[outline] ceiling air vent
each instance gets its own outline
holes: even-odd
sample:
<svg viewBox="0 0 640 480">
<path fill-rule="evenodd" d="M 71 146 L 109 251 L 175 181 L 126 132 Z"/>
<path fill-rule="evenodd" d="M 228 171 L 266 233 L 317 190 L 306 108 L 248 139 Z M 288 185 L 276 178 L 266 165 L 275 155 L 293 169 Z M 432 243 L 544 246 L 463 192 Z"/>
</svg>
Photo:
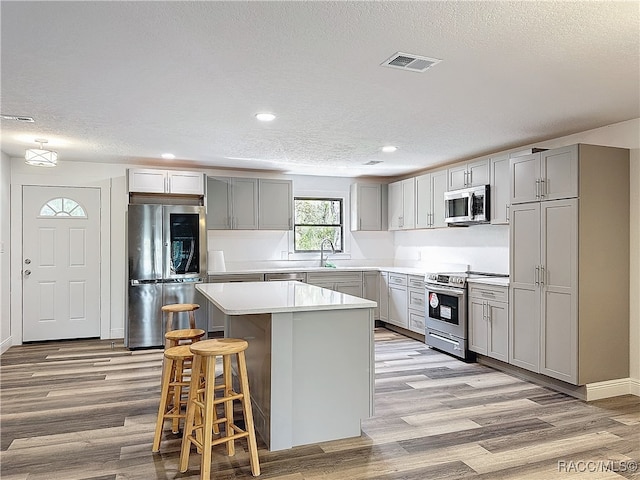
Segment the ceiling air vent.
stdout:
<svg viewBox="0 0 640 480">
<path fill-rule="evenodd" d="M 367 162 L 362 165 L 366 165 L 368 166 L 372 165 L 375 165 L 383 162 L 381 161 L 377 161 L 373 160 L 368 162 Z"/>
<path fill-rule="evenodd" d="M 397 52 L 380 65 L 383 66 L 417 72 L 423 72 L 432 66 L 440 62 L 442 60 L 433 58 L 398 52 Z"/>
<path fill-rule="evenodd" d="M 0 114 L 0 117 L 5 120 L 12 120 L 29 123 L 33 123 L 34 121 L 35 120 L 31 117 L 25 116 L 20 116 L 4 114 Z"/>
</svg>

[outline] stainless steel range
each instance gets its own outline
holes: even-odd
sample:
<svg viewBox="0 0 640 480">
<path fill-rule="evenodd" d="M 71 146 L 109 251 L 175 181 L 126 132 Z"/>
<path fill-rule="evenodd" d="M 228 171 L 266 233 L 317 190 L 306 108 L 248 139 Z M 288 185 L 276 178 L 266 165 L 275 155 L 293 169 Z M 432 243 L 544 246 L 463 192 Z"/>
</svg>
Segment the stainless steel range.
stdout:
<svg viewBox="0 0 640 480">
<path fill-rule="evenodd" d="M 467 347 L 467 282 L 468 274 L 464 272 L 456 272 L 454 273 L 428 273 L 425 277 L 425 340 L 428 345 L 466 360 L 470 357 Z"/>
</svg>

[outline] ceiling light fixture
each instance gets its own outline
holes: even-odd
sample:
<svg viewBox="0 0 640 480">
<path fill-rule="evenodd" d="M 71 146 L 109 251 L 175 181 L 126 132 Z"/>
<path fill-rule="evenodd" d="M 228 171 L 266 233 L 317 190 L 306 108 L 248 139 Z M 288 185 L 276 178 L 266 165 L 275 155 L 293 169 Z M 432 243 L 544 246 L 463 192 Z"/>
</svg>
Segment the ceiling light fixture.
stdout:
<svg viewBox="0 0 640 480">
<path fill-rule="evenodd" d="M 276 117 L 274 114 L 265 112 L 263 113 L 258 113 L 254 116 L 260 121 L 267 122 L 273 121 Z"/>
<path fill-rule="evenodd" d="M 25 163 L 32 166 L 53 167 L 57 166 L 57 159 L 58 155 L 57 152 L 50 150 L 43 149 L 43 144 L 48 143 L 48 140 L 44 139 L 36 139 L 35 141 L 40 144 L 40 149 L 27 149 L 25 153 Z"/>
<path fill-rule="evenodd" d="M 176 158 L 174 154 L 170 153 L 164 153 L 160 155 L 162 158 L 168 160 L 172 160 Z"/>
<path fill-rule="evenodd" d="M 381 150 L 385 153 L 391 153 L 396 151 L 397 149 L 397 147 L 389 145 L 385 146 L 383 146 Z"/>
</svg>

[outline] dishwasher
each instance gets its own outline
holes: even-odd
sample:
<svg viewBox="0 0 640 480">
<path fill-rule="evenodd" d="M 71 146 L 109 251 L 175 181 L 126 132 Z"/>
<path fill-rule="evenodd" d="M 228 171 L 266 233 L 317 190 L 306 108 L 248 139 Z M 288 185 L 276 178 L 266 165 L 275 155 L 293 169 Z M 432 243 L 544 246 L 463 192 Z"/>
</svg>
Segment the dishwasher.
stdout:
<svg viewBox="0 0 640 480">
<path fill-rule="evenodd" d="M 265 273 L 265 281 L 285 281 L 292 280 L 290 281 L 298 280 L 296 281 L 306 282 L 306 272 L 280 272 L 276 273 Z"/>
</svg>

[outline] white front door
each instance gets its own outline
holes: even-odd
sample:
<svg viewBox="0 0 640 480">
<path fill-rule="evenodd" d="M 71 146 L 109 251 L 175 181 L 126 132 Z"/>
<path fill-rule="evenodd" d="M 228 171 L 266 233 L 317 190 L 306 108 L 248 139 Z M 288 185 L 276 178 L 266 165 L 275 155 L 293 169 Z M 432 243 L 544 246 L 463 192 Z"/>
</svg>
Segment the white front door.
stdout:
<svg viewBox="0 0 640 480">
<path fill-rule="evenodd" d="M 100 336 L 100 188 L 23 186 L 23 341 L 30 341 L 96 337 Z"/>
</svg>

